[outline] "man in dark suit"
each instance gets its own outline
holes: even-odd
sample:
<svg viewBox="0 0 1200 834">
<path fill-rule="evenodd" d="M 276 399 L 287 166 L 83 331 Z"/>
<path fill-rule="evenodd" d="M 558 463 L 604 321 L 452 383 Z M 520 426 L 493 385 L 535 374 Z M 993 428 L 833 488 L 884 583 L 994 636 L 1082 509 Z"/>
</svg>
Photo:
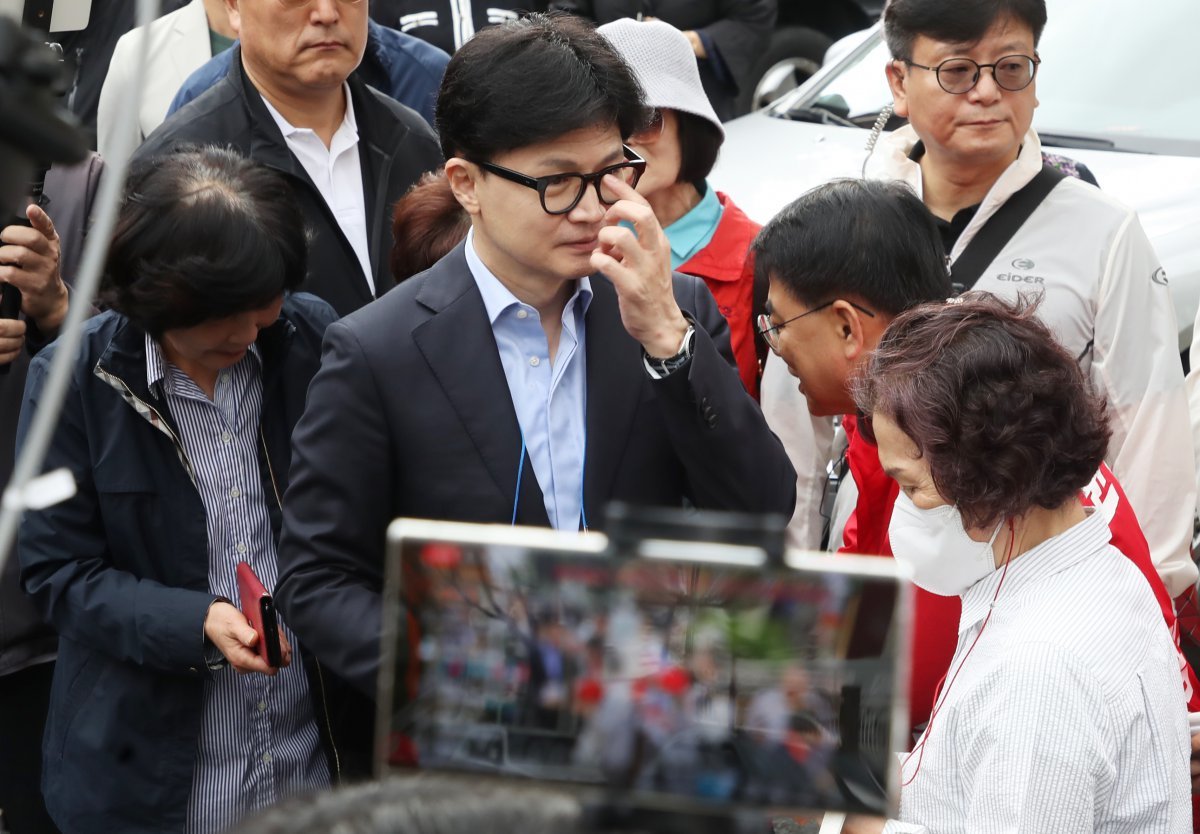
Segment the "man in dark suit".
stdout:
<svg viewBox="0 0 1200 834">
<path fill-rule="evenodd" d="M 291 485 L 287 494 L 277 602 L 306 648 L 365 695 L 373 695 L 378 662 L 385 527 L 397 516 L 548 526 L 569 530 L 601 526 L 608 501 L 790 514 L 795 473 L 732 365 L 728 328 L 702 281 L 671 273 L 668 243 L 648 204 L 632 189 L 643 165 L 622 143 L 646 121 L 638 84 L 611 46 L 584 22 L 536 15 L 480 32 L 450 59 L 438 100 L 438 128 L 449 184 L 473 225 L 466 241 L 427 271 L 327 331 L 321 367 L 295 435 Z"/>
<path fill-rule="evenodd" d="M 367 2 L 359 0 L 226 0 L 231 22 L 240 36 L 240 45 L 231 51 L 231 68 L 223 80 L 171 116 L 149 136 L 133 159 L 143 160 L 171 152 L 181 146 L 214 144 L 228 147 L 285 175 L 302 208 L 311 237 L 308 275 L 302 289 L 322 297 L 342 316 L 359 308 L 395 285 L 388 267 L 391 244 L 391 207 L 425 171 L 440 167 L 441 157 L 432 130 L 419 114 L 366 85 L 354 72 L 363 58 L 368 38 Z"/>
</svg>

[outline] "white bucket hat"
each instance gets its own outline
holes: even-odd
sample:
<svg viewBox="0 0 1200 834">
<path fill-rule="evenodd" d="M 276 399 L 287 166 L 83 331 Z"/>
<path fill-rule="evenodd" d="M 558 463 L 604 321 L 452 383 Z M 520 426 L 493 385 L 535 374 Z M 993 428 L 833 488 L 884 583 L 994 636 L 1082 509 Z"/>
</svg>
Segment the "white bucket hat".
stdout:
<svg viewBox="0 0 1200 834">
<path fill-rule="evenodd" d="M 646 104 L 651 107 L 686 112 L 707 120 L 716 126 L 724 138 L 724 129 L 703 89 L 695 55 L 689 42 L 682 32 L 664 21 L 638 21 L 631 18 L 622 18 L 598 27 L 597 31 L 607 39 L 631 68 L 645 92 Z"/>
</svg>

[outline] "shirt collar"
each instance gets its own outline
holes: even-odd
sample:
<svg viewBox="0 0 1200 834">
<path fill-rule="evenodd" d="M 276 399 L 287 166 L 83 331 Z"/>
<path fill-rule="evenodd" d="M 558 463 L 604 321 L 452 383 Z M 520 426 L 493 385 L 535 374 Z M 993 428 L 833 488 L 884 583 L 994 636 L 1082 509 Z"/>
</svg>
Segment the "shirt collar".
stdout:
<svg viewBox="0 0 1200 834">
<path fill-rule="evenodd" d="M 166 375 L 166 360 L 158 344 L 149 334 L 145 334 L 144 338 L 147 384 L 149 388 L 153 389 L 163 381 Z"/>
<path fill-rule="evenodd" d="M 330 146 L 330 153 L 336 152 L 334 146 L 339 138 L 345 133 L 356 141 L 358 137 L 357 122 L 352 97 L 348 83 L 343 81 L 343 92 L 346 105 L 343 120 L 335 134 Z M 304 134 L 316 134 L 311 129 L 295 127 L 260 93 L 263 102 L 285 139 L 295 135 Z"/>
<path fill-rule="evenodd" d="M 715 189 L 705 183 L 705 190 L 698 204 L 664 230 L 671 248 L 673 269 L 685 263 L 700 249 L 710 241 L 721 218 L 722 208 Z"/>
<path fill-rule="evenodd" d="M 161 394 L 169 383 L 168 362 L 158 342 L 149 335 L 144 334 L 144 350 L 146 358 L 147 387 Z M 247 352 L 248 357 L 252 356 L 255 364 L 261 368 L 261 356 L 257 343 L 252 343 Z M 247 357 L 243 357 L 237 364 L 245 362 Z"/>
<path fill-rule="evenodd" d="M 1088 517 L 1066 530 L 1034 547 L 1009 563 L 1006 575 L 1003 566 L 968 589 L 963 595 L 959 634 L 964 633 L 985 618 L 995 599 L 998 605 L 1018 597 L 1028 588 L 1092 555 L 1111 542 L 1111 532 L 1107 515 L 1088 507 Z M 1002 594 L 997 599 L 997 590 L 1003 580 Z"/>
<path fill-rule="evenodd" d="M 465 246 L 465 257 L 473 278 L 480 291 L 490 323 L 494 326 L 504 312 L 514 306 L 532 308 L 519 300 L 491 271 L 483 262 L 476 252 L 474 245 L 473 229 L 468 231 Z M 581 313 L 586 313 L 592 298 L 592 290 L 589 276 L 582 276 L 578 281 L 576 291 L 568 301 L 563 314 L 579 305 Z"/>
</svg>

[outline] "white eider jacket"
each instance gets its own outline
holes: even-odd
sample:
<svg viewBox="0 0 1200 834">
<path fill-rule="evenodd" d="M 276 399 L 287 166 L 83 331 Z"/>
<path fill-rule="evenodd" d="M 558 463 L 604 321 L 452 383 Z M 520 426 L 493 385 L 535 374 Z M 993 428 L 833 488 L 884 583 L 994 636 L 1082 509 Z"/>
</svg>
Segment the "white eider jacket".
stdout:
<svg viewBox="0 0 1200 834">
<path fill-rule="evenodd" d="M 973 288 L 1014 300 L 1021 291 L 1043 293 L 1039 315 L 1071 353 L 1109 403 L 1112 436 L 1106 461 L 1122 483 L 1145 533 L 1156 568 L 1173 599 L 1197 583 L 1197 569 L 1190 557 L 1190 541 L 1197 486 L 1196 465 L 1172 300 L 1160 263 L 1134 211 L 1095 187 L 1068 176 L 1055 187 L 982 274 Z M 1040 140 L 1031 128 L 1016 159 L 995 182 L 949 254 L 952 263 L 1005 201 L 1036 176 L 1042 165 Z M 867 162 L 867 177 L 903 180 L 922 196 L 922 168 L 908 156 L 919 137 L 909 125 L 881 139 Z"/>
</svg>

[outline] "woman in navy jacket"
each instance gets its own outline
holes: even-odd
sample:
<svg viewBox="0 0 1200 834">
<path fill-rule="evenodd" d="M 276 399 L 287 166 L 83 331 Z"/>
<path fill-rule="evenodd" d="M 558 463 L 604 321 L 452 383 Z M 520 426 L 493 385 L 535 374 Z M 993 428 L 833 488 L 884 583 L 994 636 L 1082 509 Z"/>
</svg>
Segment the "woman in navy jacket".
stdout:
<svg viewBox="0 0 1200 834">
<path fill-rule="evenodd" d="M 25 515 L 18 540 L 23 585 L 61 637 L 44 746 L 43 790 L 51 816 L 64 832 L 157 832 L 195 830 L 188 813 L 207 698 L 218 675 L 259 668 L 211 628 L 216 615 L 246 636 L 247 623 L 210 581 L 216 558 L 208 547 L 212 503 L 203 496 L 206 463 L 185 446 L 193 432 L 171 408 L 175 390 L 153 381 L 154 357 L 160 354 L 166 384 L 193 382 L 200 389 L 255 357 L 254 386 L 261 385 L 260 421 L 248 430 L 262 488 L 245 489 L 248 507 L 230 513 L 269 513 L 268 541 L 277 535 L 293 425 L 301 413 L 309 380 L 318 367 L 321 336 L 334 311 L 314 296 L 288 294 L 305 276 L 306 243 L 298 206 L 278 176 L 227 151 L 211 149 L 166 157 L 131 178 L 109 259 L 103 294 L 113 309 L 88 321 L 45 468 L 69 468 L 79 488 L 72 499 Z M 35 416 L 57 344 L 38 354 L 29 371 L 18 444 Z M 226 332 L 222 342 L 197 360 L 171 347 L 180 334 Z M 249 321 L 253 323 L 233 335 L 228 323 Z"/>
</svg>

